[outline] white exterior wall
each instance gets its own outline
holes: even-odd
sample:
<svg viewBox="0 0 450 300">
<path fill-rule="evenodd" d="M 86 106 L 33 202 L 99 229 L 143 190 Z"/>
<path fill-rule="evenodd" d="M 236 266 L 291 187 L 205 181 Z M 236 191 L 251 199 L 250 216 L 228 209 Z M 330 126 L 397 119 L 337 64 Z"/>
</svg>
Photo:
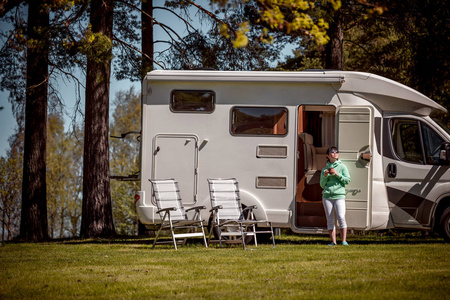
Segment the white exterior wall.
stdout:
<svg viewBox="0 0 450 300">
<path fill-rule="evenodd" d="M 158 134 L 196 134 L 199 146 L 205 143 L 198 152 L 198 201 L 195 205 L 204 205 L 210 208 L 207 178 L 224 178 L 235 177 L 239 181 L 242 204 L 247 205 L 257 204 L 259 208 L 255 212 L 257 218 L 271 220 L 275 226 L 290 227 L 290 210 L 294 210 L 296 182 L 296 156 L 298 104 L 324 104 L 341 105 L 334 89 L 328 84 L 268 83 L 180 82 L 172 83 L 158 82 L 151 85 L 151 93 L 143 96 L 143 128 L 142 149 L 141 191 L 146 191 L 145 202 L 142 206 L 151 206 L 148 193 L 152 190 L 148 179 L 153 176 L 152 153 L 154 149 L 154 137 Z M 230 132 L 230 111 L 233 106 L 262 106 L 269 105 L 288 108 L 288 132 L 286 136 L 233 136 Z M 173 113 L 168 106 L 170 93 L 173 89 L 210 90 L 215 92 L 217 101 L 213 113 Z M 282 145 L 288 147 L 288 158 L 256 158 L 257 145 Z M 265 176 L 288 177 L 287 189 L 278 189 L 256 188 L 256 176 Z M 192 196 L 182 190 L 181 195 L 186 204 L 193 202 Z M 142 210 L 154 215 L 154 209 L 142 208 Z M 209 212 L 205 212 L 205 218 L 209 216 Z M 156 106 L 152 103 L 162 103 Z"/>
<path fill-rule="evenodd" d="M 159 217 L 155 214 L 156 210 L 151 201 L 151 186 L 148 179 L 153 177 L 153 152 L 155 148 L 155 136 L 163 134 L 169 135 L 173 134 L 193 136 L 198 140 L 198 156 L 197 201 L 194 205 L 204 205 L 210 208 L 207 178 L 222 178 L 235 177 L 239 181 L 242 202 L 246 205 L 256 204 L 259 208 L 255 211 L 257 219 L 266 219 L 273 222 L 275 227 L 295 227 L 291 214 L 295 209 L 298 105 L 334 105 L 338 111 L 340 107 L 368 107 L 371 111 L 374 135 L 371 141 L 372 157 L 370 163 L 369 199 L 366 229 L 384 229 L 393 227 L 390 217 L 391 209 L 386 188 L 382 141 L 386 133 L 383 129 L 383 115 L 386 111 L 394 110 L 421 118 L 426 117 L 433 109 L 444 110 L 440 106 L 416 91 L 381 77 L 363 73 L 341 72 L 326 72 L 333 75 L 324 79 L 334 82 L 338 76 L 346 79 L 343 83 L 319 83 L 321 73 L 311 73 L 309 80 L 303 72 L 275 73 L 269 72 L 156 72 L 143 83 L 141 182 L 140 200 L 136 202 L 138 214 L 142 223 L 147 224 L 157 223 Z M 269 106 L 284 107 L 288 109 L 288 132 L 286 136 L 233 136 L 230 132 L 230 112 L 233 106 Z M 182 90 L 210 90 L 215 92 L 216 98 L 215 110 L 211 113 L 174 113 L 169 109 L 170 94 L 173 89 Z M 256 188 L 256 176 L 286 176 L 288 180 L 287 189 L 274 189 Z M 287 158 L 256 158 L 257 145 L 278 145 L 287 146 L 288 152 Z M 447 182 L 439 185 L 440 188 L 429 192 L 429 197 L 443 197 L 449 188 Z M 193 205 L 194 200 L 191 193 L 181 190 L 181 195 L 188 207 Z M 203 217 L 208 219 L 209 213 L 206 209 Z M 239 75 L 238 80 L 231 75 Z M 175 173 L 172 177 L 179 180 Z"/>
</svg>

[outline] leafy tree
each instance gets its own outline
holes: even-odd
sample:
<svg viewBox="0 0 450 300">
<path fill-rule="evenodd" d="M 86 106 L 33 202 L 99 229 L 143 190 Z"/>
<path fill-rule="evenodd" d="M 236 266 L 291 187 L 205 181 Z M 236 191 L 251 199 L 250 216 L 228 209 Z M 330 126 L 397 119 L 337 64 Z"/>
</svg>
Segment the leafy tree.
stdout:
<svg viewBox="0 0 450 300">
<path fill-rule="evenodd" d="M 68 77 L 73 78 L 65 69 L 69 68 L 74 61 L 72 53 L 67 52 L 62 41 L 70 32 L 69 28 L 74 24 L 78 13 L 74 15 L 67 13 L 67 9 L 73 6 L 75 2 L 67 0 L 55 1 L 44 0 L 34 1 L 18 0 L 14 1 L 5 1 L 0 8 L 0 17 L 11 25 L 11 29 L 2 30 L 2 35 L 6 37 L 6 41 L 0 51 L 0 59 L 2 71 L 0 86 L 1 90 L 6 89 L 10 92 L 9 100 L 13 103 L 13 110 L 20 127 L 25 126 L 25 138 L 23 172 L 21 237 L 27 240 L 42 240 L 47 238 L 46 181 L 46 128 L 48 99 L 50 95 L 58 97 L 58 92 L 50 83 L 55 74 L 63 74 Z M 27 8 L 27 20 L 22 16 Z M 76 3 L 87 1 L 81 0 Z M 50 9 L 52 12 L 50 19 Z"/>
<path fill-rule="evenodd" d="M 379 3 L 387 9 L 382 15 L 374 15 L 364 23 L 356 24 L 347 32 L 344 40 L 345 44 L 345 65 L 346 69 L 372 72 L 395 80 L 416 89 L 449 109 L 450 91 L 449 64 L 450 60 L 450 44 L 441 38 L 449 36 L 450 28 L 447 21 L 450 15 L 446 1 L 383 1 Z M 448 115 L 443 116 L 446 121 L 450 120 Z"/>
<path fill-rule="evenodd" d="M 141 103 L 140 96 L 131 88 L 130 90 L 117 93 L 114 102 L 115 110 L 112 117 L 113 118 L 110 130 L 112 136 L 119 136 L 124 133 L 130 133 L 123 138 L 117 139 L 113 138 L 110 143 L 111 157 L 110 165 L 112 175 L 123 176 L 132 175 L 131 179 L 138 174 L 139 168 L 139 159 L 140 141 L 138 140 L 141 127 Z M 116 231 L 122 235 L 132 235 L 137 233 L 137 228 L 138 222 L 133 199 L 136 191 L 139 187 L 138 182 L 134 181 L 119 181 L 113 180 L 111 183 L 111 190 L 113 206 L 113 214 Z"/>
<path fill-rule="evenodd" d="M 317 1 L 287 0 L 282 1 L 262 0 L 255 0 L 254 3 L 258 7 L 257 12 L 258 16 L 257 20 L 263 25 L 261 28 L 261 36 L 264 40 L 267 33 L 267 29 L 284 31 L 288 34 L 294 33 L 309 37 L 315 41 L 318 45 L 326 44 L 329 40 L 327 34 L 328 24 L 321 18 L 315 18 L 307 13 L 315 8 Z M 245 21 L 240 24 L 240 28 L 235 31 L 230 29 L 224 22 L 221 27 L 222 34 L 227 37 L 233 36 L 233 43 L 235 47 L 244 47 L 248 44 L 249 40 L 247 36 L 247 32 L 248 22 Z M 222 7 L 228 10 L 237 6 L 246 4 L 249 0 L 212 0 L 213 3 L 217 3 Z M 335 10 L 339 9 L 341 2 L 340 0 L 332 0 L 328 1 L 318 1 L 321 2 L 331 3 Z"/>
<path fill-rule="evenodd" d="M 25 121 L 24 160 L 22 195 L 22 209 L 20 234 L 23 239 L 36 241 L 43 240 L 48 238 L 47 212 L 46 201 L 46 139 L 47 106 L 48 62 L 49 42 L 48 44 L 49 11 L 45 1 L 30 1 L 28 5 L 27 48 L 27 65 Z"/>
<path fill-rule="evenodd" d="M 165 58 L 172 69 L 186 69 L 209 68 L 219 70 L 263 70 L 270 68 L 270 63 L 277 60 L 280 52 L 284 45 L 280 43 L 273 44 L 260 42 L 260 32 L 261 26 L 257 25 L 247 27 L 246 37 L 255 42 L 250 42 L 245 46 L 237 48 L 231 39 L 224 36 L 220 29 L 220 25 L 226 23 L 228 28 L 234 31 L 239 30 L 239 26 L 246 20 L 255 20 L 257 17 L 257 8 L 254 2 L 243 5 L 232 7 L 226 11 L 226 16 L 222 19 L 217 18 L 219 14 L 225 14 L 225 11 L 216 11 L 216 15 L 210 18 L 205 26 L 211 25 L 209 30 L 206 35 L 196 30 L 184 37 L 182 41 L 175 42 L 171 50 Z"/>
<path fill-rule="evenodd" d="M 22 176 L 23 158 L 23 131 L 18 131 L 17 133 L 9 138 L 10 149 L 7 153 L 7 157 L 0 157 L 0 212 L 2 235 L 2 240 L 11 240 L 19 234 L 21 199 Z"/>
<path fill-rule="evenodd" d="M 368 29 L 374 21 L 381 17 L 385 8 L 380 4 L 369 1 L 346 1 L 342 2 L 338 9 L 328 1 L 317 1 L 314 10 L 310 15 L 316 19 L 321 19 L 329 25 L 328 33 L 329 41 L 326 45 L 320 45 L 314 42 L 311 38 L 295 34 L 292 35 L 292 42 L 298 41 L 299 46 L 294 52 L 294 56 L 288 58 L 284 64 L 280 64 L 279 68 L 288 69 L 304 69 L 319 68 L 341 70 L 346 69 L 347 65 L 346 56 L 346 48 L 349 44 L 349 36 L 352 40 L 352 30 L 356 27 Z"/>
<path fill-rule="evenodd" d="M 386 23 L 395 28 L 396 32 L 403 35 L 404 48 L 409 48 L 410 56 L 410 60 L 403 63 L 404 68 L 411 74 L 407 84 L 447 107 L 450 108 L 450 78 L 449 74 L 450 54 L 450 43 L 448 39 L 450 35 L 450 12 L 448 8 L 448 1 L 440 0 L 414 1 L 412 0 L 399 2 L 390 0 L 385 4 L 389 9 L 386 16 Z M 400 61 L 403 58 L 397 57 Z"/>
<path fill-rule="evenodd" d="M 81 203 L 82 183 L 81 176 L 82 164 L 81 160 L 82 154 L 82 148 L 75 138 L 64 131 L 64 125 L 61 112 L 55 112 L 49 115 L 48 122 L 48 140 L 47 163 L 47 185 L 49 232 L 51 238 L 58 238 L 77 236 L 81 217 Z"/>
</svg>

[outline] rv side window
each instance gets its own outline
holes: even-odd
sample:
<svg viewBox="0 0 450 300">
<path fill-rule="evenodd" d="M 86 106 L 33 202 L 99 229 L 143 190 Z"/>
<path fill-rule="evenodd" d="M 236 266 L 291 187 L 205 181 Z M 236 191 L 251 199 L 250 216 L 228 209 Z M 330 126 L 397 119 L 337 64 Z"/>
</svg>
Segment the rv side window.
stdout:
<svg viewBox="0 0 450 300">
<path fill-rule="evenodd" d="M 170 107 L 173 112 L 199 112 L 201 113 L 206 112 L 210 112 L 214 111 L 215 95 L 213 91 L 186 90 L 174 90 L 171 94 L 171 103 Z"/>
<path fill-rule="evenodd" d="M 392 125 L 392 138 L 394 149 L 399 158 L 406 161 L 424 164 L 439 164 L 439 154 L 440 146 L 444 141 L 437 133 L 428 126 L 421 122 L 416 120 L 406 120 L 393 120 Z"/>
<path fill-rule="evenodd" d="M 282 107 L 233 107 L 231 117 L 231 134 L 236 135 L 287 135 L 287 109 Z"/>
</svg>

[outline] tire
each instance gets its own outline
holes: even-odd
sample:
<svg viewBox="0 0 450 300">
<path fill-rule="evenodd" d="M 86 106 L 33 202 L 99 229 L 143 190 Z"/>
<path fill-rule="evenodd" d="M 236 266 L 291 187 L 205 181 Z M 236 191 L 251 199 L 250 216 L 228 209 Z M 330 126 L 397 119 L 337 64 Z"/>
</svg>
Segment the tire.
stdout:
<svg viewBox="0 0 450 300">
<path fill-rule="evenodd" d="M 213 234 L 215 239 L 218 240 L 219 240 L 219 234 L 218 229 L 217 227 L 213 227 Z M 245 243 L 248 244 L 252 243 L 253 241 L 253 236 L 246 236 L 245 239 Z M 208 221 L 208 234 L 210 231 L 212 226 L 213 220 L 211 215 Z M 230 237 L 228 236 L 222 236 L 222 240 L 226 241 L 230 239 Z M 237 240 L 241 240 L 243 238 L 239 237 L 236 237 Z M 245 209 L 246 205 L 242 205 L 242 209 Z M 245 217 L 247 217 L 247 216 L 244 212 Z M 247 231 L 250 231 L 248 227 Z"/>
<path fill-rule="evenodd" d="M 214 237 L 217 240 L 219 240 L 219 234 L 217 226 L 212 228 Z M 211 216 L 208 222 L 208 228 L 207 226 L 208 233 L 208 235 L 211 230 L 212 225 L 213 221 Z M 252 242 L 253 242 L 253 236 L 246 236 L 245 239 L 245 243 L 248 244 Z M 226 236 L 222 236 L 222 240 L 226 241 L 230 239 L 230 237 Z M 241 239 L 241 237 L 236 237 L 236 239 Z"/>
<path fill-rule="evenodd" d="M 273 243 L 272 238 L 272 234 L 270 233 L 261 233 L 257 235 L 257 240 L 258 244 L 271 244 Z M 270 231 L 270 227 L 266 228 L 260 227 L 258 227 L 257 226 L 256 231 Z M 274 230 L 275 232 L 275 229 Z"/>
<path fill-rule="evenodd" d="M 245 239 L 245 244 L 247 245 L 253 242 L 253 236 L 246 236 Z M 213 228 L 213 233 L 216 240 L 220 239 L 219 238 L 219 235 L 218 228 L 216 227 Z M 222 240 L 227 241 L 228 239 L 229 241 L 231 237 L 227 236 L 222 236 Z M 237 240 L 241 240 L 242 238 L 239 236 L 236 237 Z M 250 231 L 250 229 L 247 230 Z"/>
<path fill-rule="evenodd" d="M 447 207 L 442 214 L 439 223 L 439 231 L 442 236 L 446 242 L 450 242 L 450 207 Z"/>
</svg>

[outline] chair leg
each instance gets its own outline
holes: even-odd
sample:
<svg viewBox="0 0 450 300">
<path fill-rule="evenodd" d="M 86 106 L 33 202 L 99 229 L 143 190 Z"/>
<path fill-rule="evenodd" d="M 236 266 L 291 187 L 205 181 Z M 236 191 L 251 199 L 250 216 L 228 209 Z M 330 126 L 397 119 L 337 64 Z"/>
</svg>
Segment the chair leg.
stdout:
<svg viewBox="0 0 450 300">
<path fill-rule="evenodd" d="M 172 227 L 171 228 L 172 239 L 174 243 L 175 250 L 177 250 L 177 244 L 176 240 L 174 236 L 174 231 Z"/>
<path fill-rule="evenodd" d="M 257 238 L 256 229 L 256 225 L 252 225 L 254 240 L 255 247 L 257 247 Z"/>
<path fill-rule="evenodd" d="M 273 229 L 272 222 L 269 222 L 271 230 L 273 244 L 273 248 L 275 248 L 275 242 L 274 233 Z"/>
<path fill-rule="evenodd" d="M 220 225 L 218 225 L 217 228 L 218 228 L 219 242 L 220 247 L 222 247 L 222 237 Z"/>
<path fill-rule="evenodd" d="M 240 222 L 240 227 L 242 239 L 243 249 L 246 250 L 245 238 L 244 229 L 241 223 Z M 246 230 L 246 227 L 245 228 Z"/>
<path fill-rule="evenodd" d="M 208 240 L 208 244 L 210 244 L 211 234 L 212 236 L 213 228 L 215 226 L 211 226 L 209 233 Z"/>
<path fill-rule="evenodd" d="M 161 225 L 155 237 L 155 239 L 153 243 L 152 249 L 155 247 L 157 240 L 162 229 L 162 225 Z"/>
<path fill-rule="evenodd" d="M 203 235 L 205 246 L 206 247 L 208 247 L 208 243 L 207 242 L 205 233 L 203 223 L 201 223 L 201 228 Z"/>
</svg>

